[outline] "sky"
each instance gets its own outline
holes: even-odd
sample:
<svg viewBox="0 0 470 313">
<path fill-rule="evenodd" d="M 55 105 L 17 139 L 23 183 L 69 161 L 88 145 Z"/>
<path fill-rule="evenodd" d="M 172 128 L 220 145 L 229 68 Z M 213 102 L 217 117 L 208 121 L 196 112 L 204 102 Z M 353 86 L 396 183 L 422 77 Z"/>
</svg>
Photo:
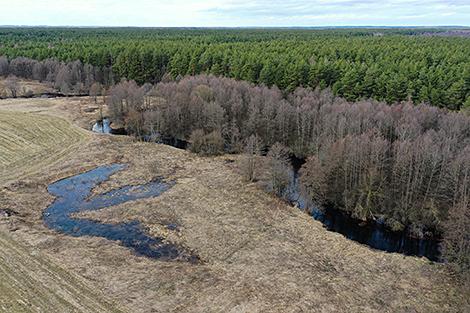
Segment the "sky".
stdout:
<svg viewBox="0 0 470 313">
<path fill-rule="evenodd" d="M 277 26 L 428 26 L 458 25 L 463 26 L 470 26 L 470 0 L 296 0 L 196 0 L 192 1 L 174 0 L 18 0 L 0 0 L 0 25 L 38 25 L 61 26 L 134 26 L 157 27 L 237 27 L 260 26 L 272 27 Z"/>
</svg>

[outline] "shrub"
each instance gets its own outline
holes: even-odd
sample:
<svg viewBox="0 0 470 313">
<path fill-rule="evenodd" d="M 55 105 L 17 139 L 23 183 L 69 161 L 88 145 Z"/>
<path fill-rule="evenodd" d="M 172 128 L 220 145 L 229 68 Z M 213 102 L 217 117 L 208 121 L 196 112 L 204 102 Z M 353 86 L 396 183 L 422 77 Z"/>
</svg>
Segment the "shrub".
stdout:
<svg viewBox="0 0 470 313">
<path fill-rule="evenodd" d="M 204 130 L 198 129 L 191 133 L 190 142 L 191 142 L 190 149 L 193 153 L 196 153 L 201 155 L 210 156 L 218 155 L 223 154 L 224 148 L 224 141 L 220 131 L 216 130 L 205 135 Z"/>
<path fill-rule="evenodd" d="M 240 168 L 242 172 L 244 177 L 249 181 L 254 181 L 256 178 L 256 170 L 258 166 L 258 159 L 261 153 L 261 144 L 259 138 L 255 135 L 251 135 L 245 142 L 244 152 L 243 157 L 241 160 Z"/>
<path fill-rule="evenodd" d="M 269 180 L 272 186 L 273 192 L 279 196 L 283 196 L 286 189 L 289 183 L 290 179 L 289 170 L 290 170 L 289 157 L 289 152 L 288 148 L 279 143 L 275 143 L 271 148 L 267 155 L 268 159 L 269 169 Z"/>
</svg>

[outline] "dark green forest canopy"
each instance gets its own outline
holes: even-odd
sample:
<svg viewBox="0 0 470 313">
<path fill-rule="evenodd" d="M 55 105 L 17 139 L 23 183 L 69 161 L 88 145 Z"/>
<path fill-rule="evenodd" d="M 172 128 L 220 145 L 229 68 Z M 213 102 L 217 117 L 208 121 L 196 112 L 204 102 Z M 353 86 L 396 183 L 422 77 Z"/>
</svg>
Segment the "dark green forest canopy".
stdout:
<svg viewBox="0 0 470 313">
<path fill-rule="evenodd" d="M 371 28 L 299 29 L 291 28 L 271 29 L 267 28 L 251 29 L 151 28 L 0 28 L 0 54 L 11 58 L 22 56 L 40 60 L 54 58 L 65 61 L 79 60 L 97 66 L 111 66 L 118 77 L 136 80 L 140 84 L 147 82 L 156 83 L 167 73 L 174 77 L 206 73 L 224 76 L 270 86 L 276 85 L 282 90 L 293 91 L 297 86 L 331 88 L 334 93 L 350 100 L 372 98 L 390 103 L 410 99 L 417 103 L 424 102 L 458 111 L 463 106 L 470 106 L 470 38 L 431 35 L 443 29 L 395 28 Z"/>
</svg>

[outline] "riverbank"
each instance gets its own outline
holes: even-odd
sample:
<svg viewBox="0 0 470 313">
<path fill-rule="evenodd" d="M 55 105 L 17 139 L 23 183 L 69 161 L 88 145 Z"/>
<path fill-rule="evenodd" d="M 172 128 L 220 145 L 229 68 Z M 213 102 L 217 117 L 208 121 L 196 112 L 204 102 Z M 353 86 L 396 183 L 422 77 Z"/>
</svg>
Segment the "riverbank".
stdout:
<svg viewBox="0 0 470 313">
<path fill-rule="evenodd" d="M 396 252 L 411 256 L 425 257 L 432 261 L 443 262 L 441 250 L 442 237 L 436 230 L 427 232 L 425 236 L 418 237 L 413 235 L 406 226 L 403 230 L 392 230 L 387 224 L 384 218 L 361 220 L 353 217 L 350 212 L 332 206 L 318 207 L 307 200 L 301 191 L 299 171 L 306 160 L 290 155 L 289 183 L 280 197 L 286 200 L 293 206 L 307 213 L 316 220 L 322 222 L 325 228 L 331 231 L 339 233 L 351 240 L 367 245 L 372 248 L 388 252 Z M 146 142 L 171 145 L 176 148 L 185 150 L 189 147 L 189 143 L 183 140 L 167 138 L 158 135 L 156 139 L 150 136 L 145 136 L 141 139 Z M 92 128 L 92 132 L 111 134 L 127 134 L 124 132 L 119 132 L 112 128 L 109 118 L 105 118 L 96 122 Z M 272 192 L 269 180 L 271 179 L 266 177 L 256 182 L 267 192 Z M 260 167 L 264 167 L 266 162 L 264 153 L 259 162 Z M 261 176 L 267 176 L 266 172 Z M 267 172 L 268 168 L 262 171 Z"/>
<path fill-rule="evenodd" d="M 312 312 L 461 312 L 468 304 L 468 299 L 442 264 L 432 264 L 425 259 L 374 250 L 328 231 L 318 222 L 286 203 L 266 193 L 255 184 L 247 184 L 235 169 L 237 156 L 202 158 L 188 152 L 163 145 L 138 142 L 124 136 L 105 136 L 87 132 L 86 140 L 61 162 L 43 165 L 42 170 L 5 184 L 1 190 L 2 204 L 19 214 L 0 221 L 0 228 L 9 234 L 14 242 L 29 244 L 29 251 L 38 251 L 50 258 L 50 262 L 83 279 L 88 288 L 99 291 L 108 299 L 132 312 L 218 312 L 222 311 L 265 312 L 305 311 Z M 147 227 L 151 235 L 194 251 L 201 259 L 201 264 L 155 260 L 135 255 L 130 249 L 102 238 L 90 237 L 75 238 L 47 229 L 42 220 L 42 214 L 55 198 L 47 192 L 47 184 L 110 163 L 127 163 L 129 168 L 113 175 L 110 179 L 93 190 L 93 196 L 126 185 L 145 184 L 158 175 L 176 182 L 175 186 L 157 198 L 140 200 L 92 212 L 86 212 L 81 216 L 105 223 L 116 223 L 137 220 Z M 69 99 L 36 99 L 29 103 L 19 100 L 0 101 L 0 113 L 4 108 L 18 112 L 29 111 L 33 116 L 52 115 L 65 120 L 77 130 L 79 125 L 90 128 L 95 117 L 83 109 L 93 106 L 92 101 Z M 169 230 L 168 224 L 177 225 Z M 26 142 L 35 142 L 33 137 Z"/>
</svg>

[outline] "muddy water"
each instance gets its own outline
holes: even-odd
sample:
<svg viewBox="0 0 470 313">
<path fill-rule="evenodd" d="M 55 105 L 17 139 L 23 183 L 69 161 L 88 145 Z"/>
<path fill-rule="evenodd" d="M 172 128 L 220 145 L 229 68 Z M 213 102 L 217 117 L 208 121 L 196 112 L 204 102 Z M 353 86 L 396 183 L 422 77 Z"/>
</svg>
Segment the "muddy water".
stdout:
<svg viewBox="0 0 470 313">
<path fill-rule="evenodd" d="M 177 259 L 196 261 L 196 257 L 190 255 L 175 245 L 164 243 L 162 238 L 158 238 L 148 235 L 142 225 L 137 221 L 115 224 L 106 224 L 91 220 L 70 217 L 74 213 L 97 210 L 135 200 L 157 197 L 172 187 L 174 183 L 167 183 L 160 180 L 137 186 L 127 186 L 98 195 L 90 197 L 92 189 L 109 178 L 113 174 L 125 168 L 123 164 L 112 164 L 114 165 L 103 166 L 81 174 L 61 180 L 49 185 L 48 191 L 57 198 L 45 211 L 43 215 L 44 223 L 50 228 L 73 237 L 88 236 L 102 237 L 114 241 L 118 241 L 122 245 L 134 250 L 136 254 L 152 258 Z"/>
</svg>

